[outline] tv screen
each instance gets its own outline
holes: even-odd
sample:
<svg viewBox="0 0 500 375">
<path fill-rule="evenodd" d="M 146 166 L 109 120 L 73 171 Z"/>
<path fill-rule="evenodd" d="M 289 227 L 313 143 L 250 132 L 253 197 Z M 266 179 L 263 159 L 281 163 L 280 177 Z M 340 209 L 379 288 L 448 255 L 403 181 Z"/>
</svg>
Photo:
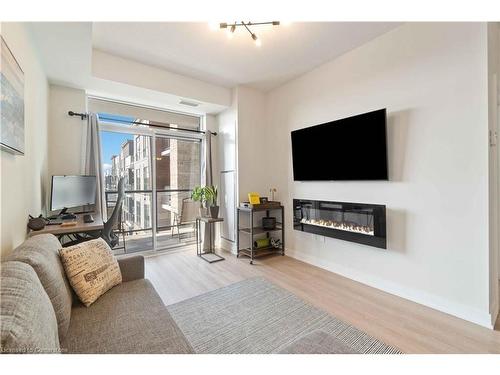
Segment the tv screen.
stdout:
<svg viewBox="0 0 500 375">
<path fill-rule="evenodd" d="M 348 180 L 388 180 L 386 126 L 386 109 L 366 113 L 298 130 L 291 131 L 293 167 L 294 181 Z"/>
</svg>

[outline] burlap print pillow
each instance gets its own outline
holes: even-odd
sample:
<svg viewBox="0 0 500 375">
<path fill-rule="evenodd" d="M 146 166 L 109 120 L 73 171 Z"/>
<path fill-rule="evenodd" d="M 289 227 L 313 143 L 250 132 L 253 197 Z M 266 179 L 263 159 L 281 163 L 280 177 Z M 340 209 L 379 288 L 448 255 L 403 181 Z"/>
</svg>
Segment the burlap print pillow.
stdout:
<svg viewBox="0 0 500 375">
<path fill-rule="evenodd" d="M 122 282 L 121 272 L 117 261 L 108 245 L 104 240 L 99 238 L 59 250 L 62 263 L 68 279 L 75 292 L 83 304 L 88 307 L 107 291 Z"/>
</svg>

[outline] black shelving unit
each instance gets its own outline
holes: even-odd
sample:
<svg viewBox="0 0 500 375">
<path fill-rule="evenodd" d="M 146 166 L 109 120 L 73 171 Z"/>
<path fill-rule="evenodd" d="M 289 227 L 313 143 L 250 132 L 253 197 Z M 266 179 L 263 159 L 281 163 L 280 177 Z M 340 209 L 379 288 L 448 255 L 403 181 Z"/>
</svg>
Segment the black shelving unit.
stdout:
<svg viewBox="0 0 500 375">
<path fill-rule="evenodd" d="M 261 207 L 238 207 L 236 212 L 237 228 L 237 236 L 236 240 L 237 252 L 237 257 L 243 255 L 250 258 L 250 264 L 253 264 L 253 260 L 258 257 L 273 254 L 278 254 L 285 255 L 284 207 L 280 205 L 280 206 L 271 207 L 267 206 Z M 281 246 L 277 248 L 270 246 L 262 248 L 254 248 L 254 237 L 264 234 L 269 239 L 274 232 L 281 232 Z M 273 229 L 265 229 L 260 225 L 255 225 L 254 219 L 257 212 L 265 212 L 265 217 L 270 217 L 270 213 L 278 211 L 282 214 L 279 221 L 277 217 L 276 227 Z M 249 236 L 250 246 L 240 249 L 240 233 Z M 240 214 L 244 214 L 249 215 L 249 227 L 240 227 Z"/>
</svg>

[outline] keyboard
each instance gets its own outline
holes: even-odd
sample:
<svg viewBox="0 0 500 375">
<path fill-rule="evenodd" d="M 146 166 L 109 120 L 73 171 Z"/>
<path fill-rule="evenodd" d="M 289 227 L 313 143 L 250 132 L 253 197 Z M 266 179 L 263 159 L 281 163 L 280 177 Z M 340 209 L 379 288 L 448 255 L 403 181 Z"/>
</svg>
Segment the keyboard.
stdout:
<svg viewBox="0 0 500 375">
<path fill-rule="evenodd" d="M 59 219 L 49 219 L 47 225 L 61 225 L 63 222 L 63 220 Z"/>
</svg>

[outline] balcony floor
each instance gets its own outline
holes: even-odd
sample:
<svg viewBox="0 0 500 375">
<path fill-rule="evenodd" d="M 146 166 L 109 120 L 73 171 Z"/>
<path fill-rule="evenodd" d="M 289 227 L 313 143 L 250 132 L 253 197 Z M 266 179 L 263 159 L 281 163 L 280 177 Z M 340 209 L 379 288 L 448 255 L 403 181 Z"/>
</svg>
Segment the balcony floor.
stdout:
<svg viewBox="0 0 500 375">
<path fill-rule="evenodd" d="M 166 230 L 162 231 L 157 234 L 157 251 L 170 250 L 175 250 L 189 246 L 195 247 L 196 241 L 194 228 L 186 227 L 184 228 L 180 228 L 180 239 L 177 233 L 177 229 L 174 229 L 174 235 L 171 234 L 171 230 Z M 151 230 L 150 233 L 131 234 L 125 236 L 125 249 L 123 246 L 123 237 L 120 233 L 119 237 L 120 243 L 113 250 L 114 254 L 118 255 L 135 253 L 149 251 L 153 250 Z"/>
</svg>

